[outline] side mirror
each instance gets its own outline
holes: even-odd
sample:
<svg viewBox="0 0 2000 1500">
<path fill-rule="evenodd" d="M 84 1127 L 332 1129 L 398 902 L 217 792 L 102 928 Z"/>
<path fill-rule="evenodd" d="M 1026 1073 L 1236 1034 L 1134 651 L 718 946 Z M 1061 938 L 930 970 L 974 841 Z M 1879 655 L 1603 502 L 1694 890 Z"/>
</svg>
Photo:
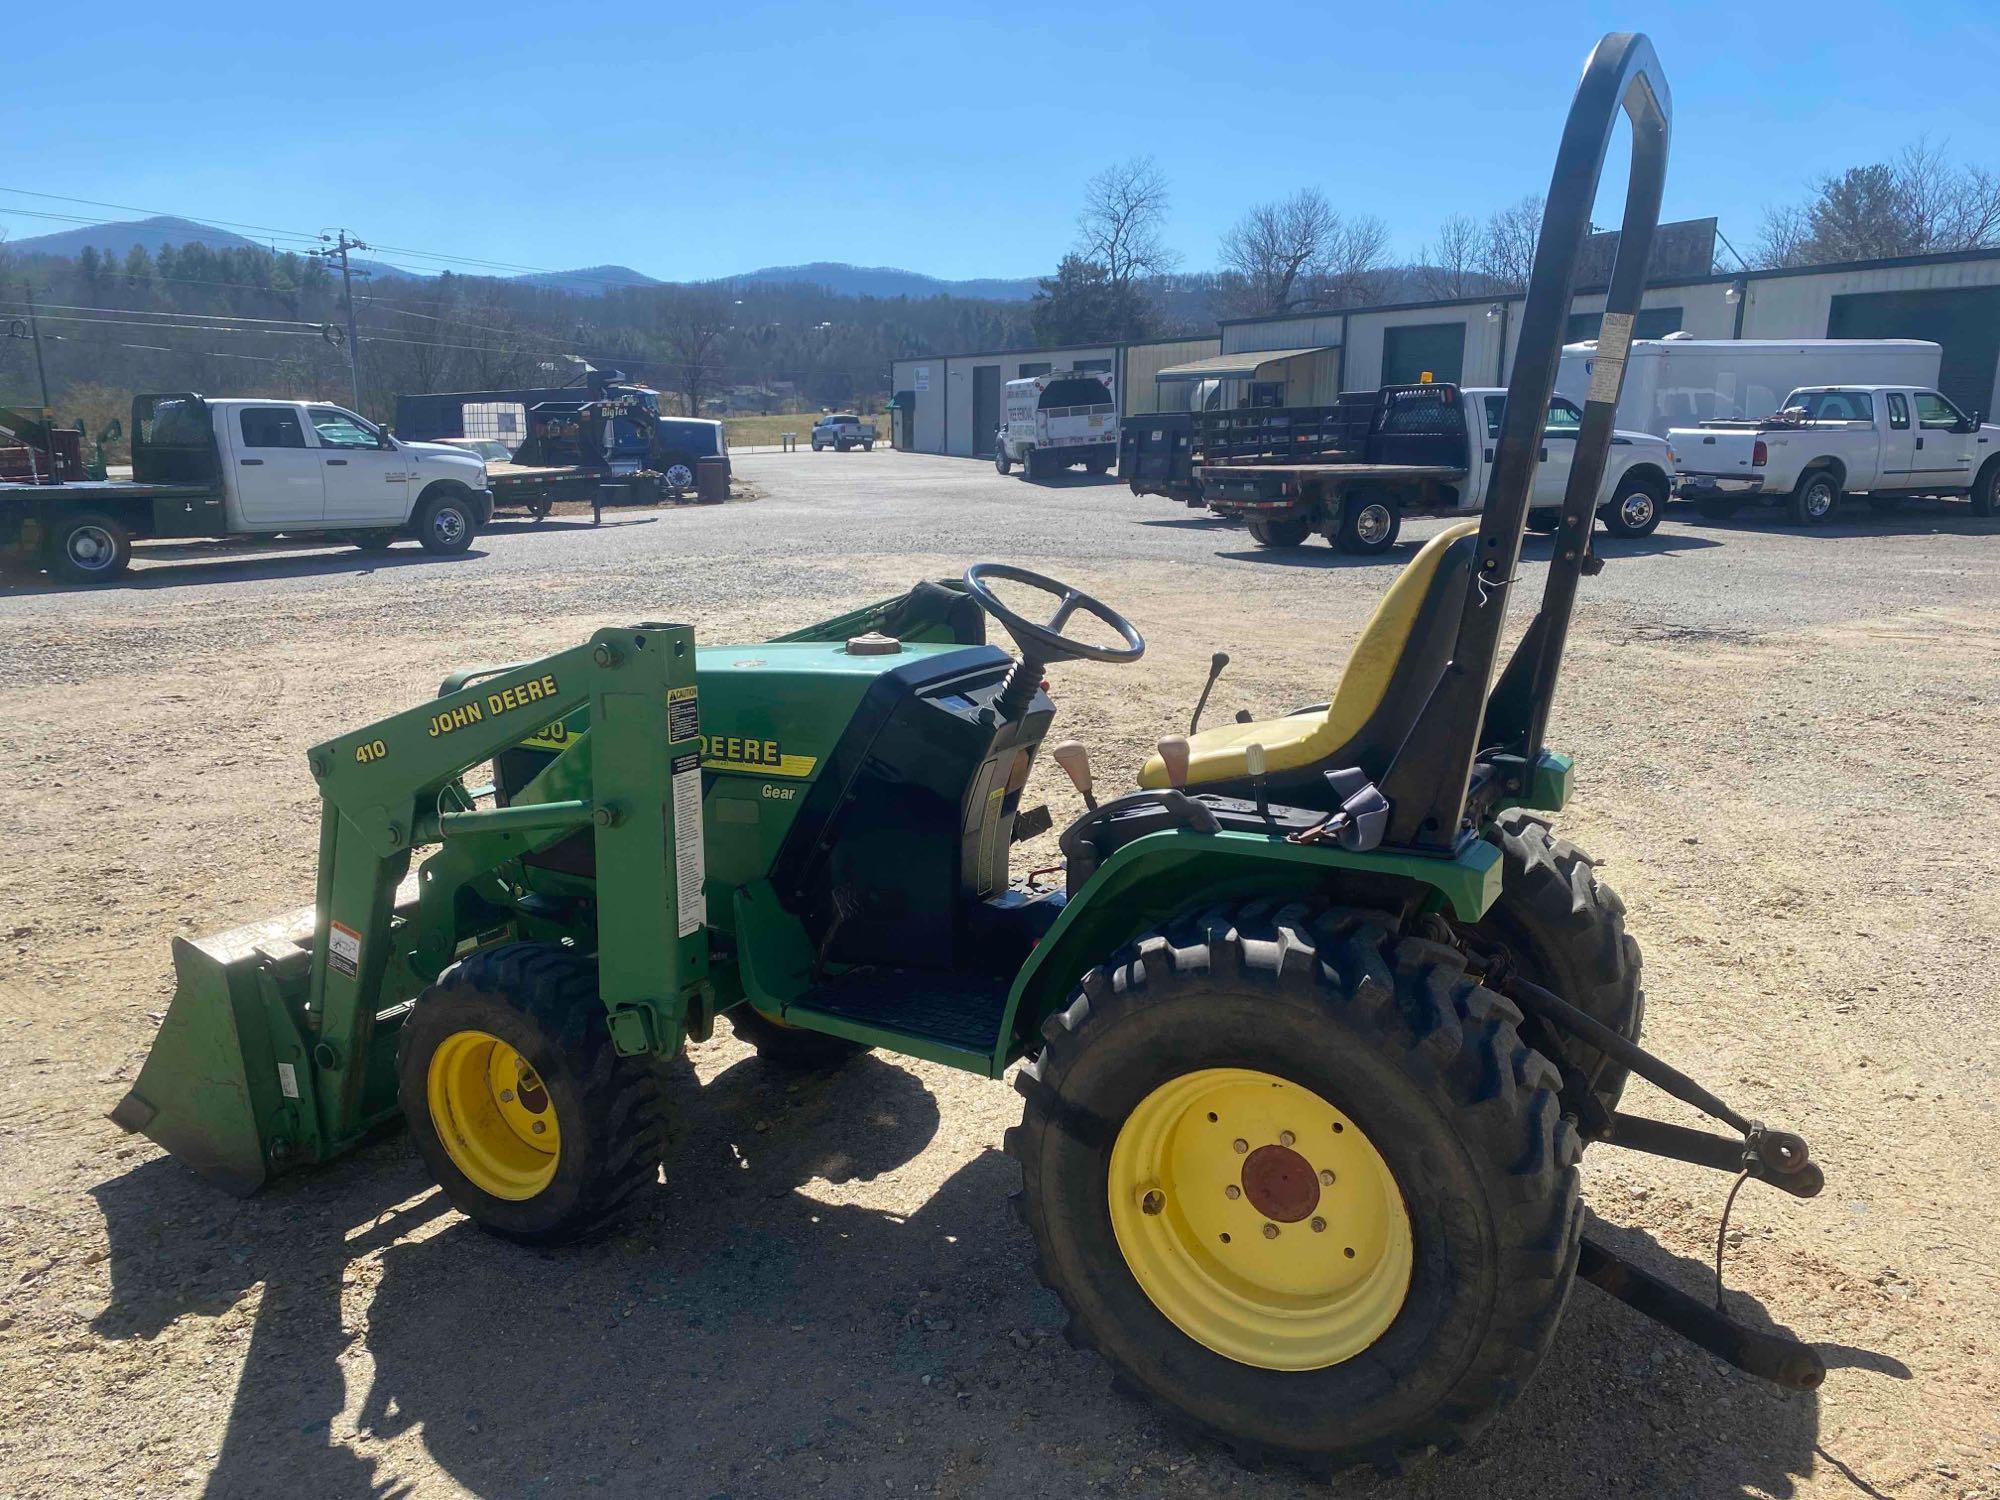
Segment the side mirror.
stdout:
<svg viewBox="0 0 2000 1500">
<path fill-rule="evenodd" d="M 99 440 L 105 442 L 114 442 L 123 437 L 124 430 L 120 419 L 115 417 L 110 420 L 105 428 L 100 434 Z"/>
</svg>

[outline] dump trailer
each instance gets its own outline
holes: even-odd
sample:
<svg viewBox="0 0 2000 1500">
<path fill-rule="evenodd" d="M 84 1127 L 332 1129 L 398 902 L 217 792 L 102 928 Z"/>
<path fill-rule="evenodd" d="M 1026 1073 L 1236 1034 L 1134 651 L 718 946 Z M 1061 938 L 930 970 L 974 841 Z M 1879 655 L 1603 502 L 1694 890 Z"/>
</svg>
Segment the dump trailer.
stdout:
<svg viewBox="0 0 2000 1500">
<path fill-rule="evenodd" d="M 235 1192 L 331 1158 L 400 1118 L 449 1201 L 491 1233 L 541 1246 L 595 1234 L 657 1199 L 668 1105 L 659 1064 L 724 1016 L 763 1056 L 790 1068 L 828 1068 L 870 1047 L 1016 1082 L 1023 1114 L 1006 1135 L 1036 1269 L 1123 1383 L 1246 1455 L 1322 1467 L 1465 1443 L 1530 1379 L 1581 1276 L 1748 1370 L 1795 1389 L 1819 1383 L 1818 1354 L 1650 1275 L 1584 1228 L 1577 1160 L 1590 1144 L 1661 1154 L 1809 1197 L 1823 1180 L 1802 1139 L 1749 1117 L 1642 1047 L 1639 956 L 1620 900 L 1554 828 L 1574 771 L 1545 736 L 1611 431 L 1615 377 L 1588 404 L 1540 605 L 1503 670 L 1498 663 L 1540 436 L 1603 153 L 1621 112 L 1633 125 L 1629 192 L 1605 324 L 1630 326 L 1666 168 L 1669 96 L 1648 42 L 1617 34 L 1590 56 L 1557 158 L 1486 510 L 1427 542 L 1387 592 L 1328 700 L 1252 721 L 1166 734 L 1130 789 L 1100 784 L 1081 743 L 1050 750 L 1087 807 L 1062 833 L 1060 882 L 1015 873 L 1009 847 L 1036 820 L 1022 802 L 1058 709 L 1051 688 L 1067 660 L 1130 665 L 1146 650 L 1135 623 L 1075 586 L 992 561 L 769 641 L 703 646 L 687 624 L 637 622 L 536 661 L 458 672 L 434 698 L 311 747 L 305 759 L 321 801 L 317 897 L 308 910 L 174 947 L 177 989 L 149 1059 L 114 1116 Z M 1720 1125 L 1698 1130 L 1633 1112 L 1622 1097 L 1635 1075 Z"/>
</svg>

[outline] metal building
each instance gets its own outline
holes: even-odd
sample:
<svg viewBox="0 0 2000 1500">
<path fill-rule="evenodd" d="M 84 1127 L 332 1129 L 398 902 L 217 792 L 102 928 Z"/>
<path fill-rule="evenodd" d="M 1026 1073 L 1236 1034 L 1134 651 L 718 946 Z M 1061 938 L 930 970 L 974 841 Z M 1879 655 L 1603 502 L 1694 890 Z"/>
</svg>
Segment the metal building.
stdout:
<svg viewBox="0 0 2000 1500">
<path fill-rule="evenodd" d="M 991 457 L 1000 420 L 1002 391 L 1007 380 L 1060 371 L 1099 371 L 1111 374 L 1122 415 L 1129 416 L 1157 411 L 1155 373 L 1164 366 L 1218 352 L 1219 339 L 1208 337 L 1145 341 L 1054 349 L 1022 349 L 906 358 L 891 362 L 891 389 L 904 446 L 914 451 L 972 457 Z"/>
<path fill-rule="evenodd" d="M 1511 373 L 1523 296 L 1510 294 L 1220 322 L 1219 336 L 1067 350 L 1021 350 L 896 361 L 893 389 L 915 403 L 910 446 L 924 452 L 990 455 L 1004 380 L 1053 368 L 1111 369 L 1124 414 L 1180 409 L 1207 395 L 1219 406 L 1328 404 L 1339 392 L 1430 378 L 1473 385 L 1505 385 Z M 1702 339 L 1913 338 L 1935 341 L 1944 349 L 1939 388 L 1960 406 L 1989 415 L 2000 409 L 2000 251 L 1973 251 L 1667 280 L 1648 287 L 1634 333 L 1649 339 L 1682 330 Z M 1605 296 L 1600 290 L 1574 298 L 1567 336 L 1572 342 L 1596 336 Z"/>
</svg>

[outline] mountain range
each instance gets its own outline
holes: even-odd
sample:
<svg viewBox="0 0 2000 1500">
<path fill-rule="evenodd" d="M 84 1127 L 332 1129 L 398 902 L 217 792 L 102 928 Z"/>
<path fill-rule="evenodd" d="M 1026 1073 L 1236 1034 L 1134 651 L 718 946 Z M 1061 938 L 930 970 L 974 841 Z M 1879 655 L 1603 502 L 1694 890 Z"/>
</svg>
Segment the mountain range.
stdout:
<svg viewBox="0 0 2000 1500">
<path fill-rule="evenodd" d="M 843 296 L 931 298 L 935 296 L 1025 302 L 1033 297 L 1038 286 L 1034 278 L 984 278 L 949 280 L 897 268 L 857 266 L 840 262 L 813 262 L 808 264 L 762 268 L 718 279 L 725 282 L 798 283 L 818 285 Z M 269 250 L 273 247 L 248 236 L 179 217 L 157 216 L 137 220 L 83 227 L 6 242 L 15 253 L 74 259 L 87 245 L 106 255 L 122 258 L 137 246 L 155 254 L 164 246 L 199 243 L 213 249 L 251 247 Z M 556 272 L 537 272 L 498 278 L 592 296 L 614 286 L 657 286 L 671 284 L 625 266 L 609 264 Z M 356 256 L 351 264 L 374 279 L 425 280 L 426 274 Z"/>
</svg>

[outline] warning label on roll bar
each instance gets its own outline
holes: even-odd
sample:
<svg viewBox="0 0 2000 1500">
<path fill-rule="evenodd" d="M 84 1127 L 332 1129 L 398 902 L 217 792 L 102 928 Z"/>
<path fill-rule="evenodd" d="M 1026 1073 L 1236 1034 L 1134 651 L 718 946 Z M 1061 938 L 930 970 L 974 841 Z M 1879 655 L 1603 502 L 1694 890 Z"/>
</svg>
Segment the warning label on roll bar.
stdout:
<svg viewBox="0 0 2000 1500">
<path fill-rule="evenodd" d="M 1632 337 L 1634 319 L 1632 315 L 1607 313 L 1603 317 L 1593 361 L 1587 400 L 1592 402 L 1616 403 Z"/>
<path fill-rule="evenodd" d="M 672 762 L 671 793 L 675 840 L 674 846 L 678 937 L 687 938 L 700 930 L 705 920 L 705 855 L 703 839 L 700 756 L 695 752 L 676 757 Z"/>
</svg>

